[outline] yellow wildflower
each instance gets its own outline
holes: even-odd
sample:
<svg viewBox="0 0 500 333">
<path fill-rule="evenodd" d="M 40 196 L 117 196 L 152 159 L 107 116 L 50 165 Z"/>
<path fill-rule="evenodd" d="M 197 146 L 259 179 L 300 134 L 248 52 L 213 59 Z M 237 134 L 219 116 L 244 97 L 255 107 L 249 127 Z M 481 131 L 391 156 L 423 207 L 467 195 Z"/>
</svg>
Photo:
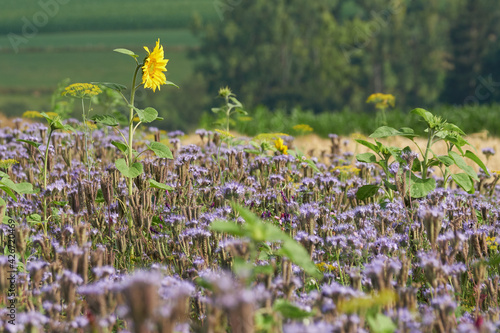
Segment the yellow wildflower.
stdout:
<svg viewBox="0 0 500 333">
<path fill-rule="evenodd" d="M 288 148 L 285 144 L 284 146 L 284 142 L 282 138 L 277 138 L 275 141 L 275 145 L 276 149 L 284 155 L 287 155 L 287 150 Z"/>
<path fill-rule="evenodd" d="M 88 128 L 93 130 L 97 129 L 97 127 L 94 122 L 90 121 L 86 121 L 87 126 Z"/>
<path fill-rule="evenodd" d="M 43 116 L 39 113 L 41 112 L 35 111 L 25 111 L 22 116 L 24 118 L 43 118 Z"/>
<path fill-rule="evenodd" d="M 489 249 L 493 251 L 497 250 L 498 246 L 498 244 L 495 237 L 487 237 L 486 240 L 487 245 Z"/>
<path fill-rule="evenodd" d="M 283 133 L 261 133 L 254 137 L 255 142 L 256 141 L 263 140 L 274 140 L 279 137 L 285 136 L 289 136 L 287 134 Z"/>
<path fill-rule="evenodd" d="M 376 93 L 371 95 L 370 95 L 366 101 L 366 103 L 375 103 L 376 108 L 379 109 L 384 109 L 390 106 L 394 107 L 395 105 L 395 97 L 390 94 Z"/>
<path fill-rule="evenodd" d="M 144 83 L 144 88 L 151 88 L 154 93 L 157 87 L 160 91 L 160 85 L 166 84 L 166 77 L 163 72 L 167 71 L 166 66 L 169 60 L 164 58 L 163 46 L 160 46 L 160 39 L 158 39 L 155 47 L 151 53 L 146 45 L 144 48 L 148 53 L 148 56 L 145 60 L 142 69 L 143 73 L 142 80 L 143 85 Z"/>
<path fill-rule="evenodd" d="M 59 115 L 55 112 L 46 112 L 46 115 L 50 117 L 51 118 L 53 118 Z"/>
<path fill-rule="evenodd" d="M 141 119 L 137 116 L 136 116 L 132 119 L 134 123 L 135 122 L 139 122 L 140 120 Z"/>
<path fill-rule="evenodd" d="M 324 262 L 319 262 L 321 263 L 316 264 L 316 267 L 322 272 L 331 272 L 335 270 L 336 268 L 336 267 L 330 264 L 328 264 Z"/>
<path fill-rule="evenodd" d="M 9 168 L 11 166 L 20 163 L 16 160 L 12 159 L 8 159 L 6 160 L 0 160 L 0 168 L 5 169 Z"/>
<path fill-rule="evenodd" d="M 102 92 L 100 88 L 96 85 L 88 83 L 75 83 L 66 87 L 64 91 L 62 92 L 62 96 L 65 96 L 79 98 L 90 98 L 99 94 Z"/>
<path fill-rule="evenodd" d="M 233 138 L 236 137 L 232 134 L 228 132 L 223 130 L 215 129 L 216 132 L 220 134 L 223 139 L 228 138 Z"/>
<path fill-rule="evenodd" d="M 294 130 L 301 133 L 312 132 L 313 130 L 314 129 L 310 126 L 306 124 L 298 124 L 294 126 L 293 125 L 293 130 Z"/>
</svg>

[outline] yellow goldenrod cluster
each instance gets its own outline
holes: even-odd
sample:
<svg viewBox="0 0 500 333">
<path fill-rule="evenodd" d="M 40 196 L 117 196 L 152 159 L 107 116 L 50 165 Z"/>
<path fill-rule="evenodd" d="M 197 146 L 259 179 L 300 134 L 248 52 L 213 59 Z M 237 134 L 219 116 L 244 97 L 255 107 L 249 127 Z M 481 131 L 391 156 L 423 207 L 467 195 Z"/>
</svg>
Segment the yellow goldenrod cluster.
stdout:
<svg viewBox="0 0 500 333">
<path fill-rule="evenodd" d="M 35 111 L 25 111 L 22 116 L 24 118 L 43 118 L 43 116 L 39 113 L 41 112 Z"/>
<path fill-rule="evenodd" d="M 51 111 L 44 113 L 51 118 L 53 118 L 59 115 L 55 112 L 49 112 Z"/>
<path fill-rule="evenodd" d="M 253 119 L 252 117 L 246 116 L 240 116 L 239 118 L 238 116 L 238 121 L 245 122 L 252 121 Z"/>
<path fill-rule="evenodd" d="M 379 109 L 385 109 L 389 106 L 395 107 L 395 97 L 390 94 L 376 93 L 371 95 L 367 99 L 366 103 L 375 103 L 376 108 Z"/>
<path fill-rule="evenodd" d="M 275 141 L 275 146 L 278 151 L 284 155 L 287 155 L 287 152 L 288 148 L 284 143 L 283 139 L 281 138 L 277 138 Z"/>
<path fill-rule="evenodd" d="M 287 136 L 288 136 L 288 134 L 282 133 L 262 133 L 260 134 L 259 134 L 253 138 L 255 141 L 270 140 L 274 140 L 280 137 Z"/>
<path fill-rule="evenodd" d="M 215 129 L 216 132 L 220 134 L 222 139 L 229 138 L 233 138 L 236 137 L 232 134 L 228 132 L 223 130 Z"/>
<path fill-rule="evenodd" d="M 333 169 L 334 170 L 339 170 L 342 175 L 352 175 L 350 174 L 358 175 L 361 170 L 352 165 L 347 165 L 345 166 L 338 166 Z"/>
<path fill-rule="evenodd" d="M 496 237 L 487 237 L 486 240 L 487 245 L 489 249 L 494 251 L 497 250 L 498 246 L 498 244 L 496 240 Z"/>
<path fill-rule="evenodd" d="M 350 138 L 354 140 L 358 139 L 362 140 L 366 140 L 367 138 L 366 136 L 360 133 L 355 132 L 350 135 Z"/>
<path fill-rule="evenodd" d="M 5 169 L 9 168 L 11 166 L 20 163 L 16 160 L 12 159 L 8 159 L 6 160 L 0 160 L 0 168 Z"/>
<path fill-rule="evenodd" d="M 298 132 L 304 133 L 308 132 L 312 132 L 313 130 L 314 129 L 310 126 L 306 124 L 298 124 L 294 126 L 293 125 L 293 130 L 297 131 Z"/>
<path fill-rule="evenodd" d="M 95 85 L 88 83 L 75 83 L 66 87 L 64 91 L 62 93 L 63 96 L 66 96 L 78 98 L 89 98 L 93 96 L 95 96 L 101 93 L 102 92 L 100 88 L 96 85 Z"/>
<path fill-rule="evenodd" d="M 97 129 L 97 127 L 94 122 L 90 121 L 86 121 L 86 123 L 88 127 L 89 128 L 93 130 Z"/>
<path fill-rule="evenodd" d="M 319 262 L 321 263 L 316 264 L 316 266 L 320 271 L 324 273 L 325 272 L 331 272 L 335 270 L 336 268 L 336 267 L 330 264 L 328 264 L 324 262 Z"/>
</svg>

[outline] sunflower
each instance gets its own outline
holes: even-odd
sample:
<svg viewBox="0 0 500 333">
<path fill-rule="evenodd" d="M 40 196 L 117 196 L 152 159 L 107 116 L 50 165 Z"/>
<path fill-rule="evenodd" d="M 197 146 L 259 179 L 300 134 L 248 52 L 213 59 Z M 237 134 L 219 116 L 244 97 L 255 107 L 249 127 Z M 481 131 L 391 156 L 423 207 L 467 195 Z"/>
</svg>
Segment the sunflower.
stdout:
<svg viewBox="0 0 500 333">
<path fill-rule="evenodd" d="M 166 78 L 163 72 L 167 71 L 166 66 L 169 60 L 164 58 L 163 46 L 160 46 L 160 40 L 158 39 L 155 47 L 151 53 L 146 45 L 144 48 L 148 53 L 148 55 L 144 62 L 142 69 L 143 73 L 142 80 L 143 85 L 144 83 L 144 88 L 150 88 L 155 92 L 156 88 L 160 89 L 160 85 L 166 84 Z"/>
</svg>

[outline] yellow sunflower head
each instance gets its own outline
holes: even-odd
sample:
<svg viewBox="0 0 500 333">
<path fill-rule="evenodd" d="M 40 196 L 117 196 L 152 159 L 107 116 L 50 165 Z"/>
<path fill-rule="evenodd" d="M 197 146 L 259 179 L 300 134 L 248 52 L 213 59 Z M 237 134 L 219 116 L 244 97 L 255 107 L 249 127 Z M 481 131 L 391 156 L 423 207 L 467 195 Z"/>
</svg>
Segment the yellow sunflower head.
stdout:
<svg viewBox="0 0 500 333">
<path fill-rule="evenodd" d="M 163 72 L 167 71 L 166 66 L 169 60 L 164 58 L 164 53 L 163 48 L 160 44 L 160 39 L 157 40 L 155 48 L 150 52 L 149 48 L 145 46 L 144 49 L 149 53 L 145 60 L 142 69 L 143 74 L 142 77 L 142 84 L 144 84 L 144 88 L 150 88 L 155 92 L 156 88 L 160 89 L 160 85 L 166 84 L 166 78 Z"/>
</svg>

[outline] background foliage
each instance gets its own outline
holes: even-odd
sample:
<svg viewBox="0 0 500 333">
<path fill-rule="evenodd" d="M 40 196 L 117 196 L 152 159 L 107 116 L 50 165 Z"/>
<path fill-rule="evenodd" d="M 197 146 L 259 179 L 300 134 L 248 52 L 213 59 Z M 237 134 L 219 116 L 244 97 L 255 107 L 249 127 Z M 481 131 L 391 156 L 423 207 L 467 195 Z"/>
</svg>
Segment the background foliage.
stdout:
<svg viewBox="0 0 500 333">
<path fill-rule="evenodd" d="M 104 1 L 69 2 L 59 7 L 57 13 L 15 52 L 9 42 L 8 33 L 22 35 L 23 17 L 29 20 L 42 10 L 39 3 L 6 0 L 0 27 L 0 61 L 3 65 L 0 77 L 0 111 L 8 115 L 19 115 L 30 108 L 50 112 L 50 96 L 61 79 L 70 77 L 71 82 L 112 81 L 128 84 L 127 70 L 130 63 L 110 51 L 116 47 L 125 47 L 140 53 L 143 45 L 152 45 L 159 36 L 169 59 L 167 78 L 180 84 L 181 90 L 166 90 L 155 95 L 139 91 L 138 102 L 156 107 L 167 120 L 158 126 L 167 129 L 193 130 L 199 125 L 198 120 L 216 104 L 217 91 L 222 86 L 230 86 L 252 116 L 252 110 L 260 105 L 286 115 L 296 108 L 311 110 L 311 114 L 330 113 L 322 117 L 353 121 L 336 131 L 334 127 L 324 132 L 340 132 L 347 128 L 363 128 L 371 125 L 361 117 L 374 109 L 364 101 L 373 92 L 391 93 L 396 96 L 396 109 L 403 113 L 399 117 L 406 120 L 406 112 L 415 107 L 431 108 L 436 114 L 447 113 L 448 108 L 440 105 L 451 105 L 457 118 L 467 118 L 469 112 L 480 105 L 500 101 L 500 47 L 498 41 L 500 3 L 483 0 L 396 0 L 392 1 L 374 0 L 313 0 L 305 2 L 294 0 L 263 1 L 189 0 L 149 0 L 141 2 L 109 0 Z M 213 120 L 206 114 L 203 124 L 210 125 Z M 322 121 L 314 130 L 328 126 Z M 495 108 L 481 111 L 493 115 Z M 454 121 L 464 128 L 469 125 Z"/>
</svg>

